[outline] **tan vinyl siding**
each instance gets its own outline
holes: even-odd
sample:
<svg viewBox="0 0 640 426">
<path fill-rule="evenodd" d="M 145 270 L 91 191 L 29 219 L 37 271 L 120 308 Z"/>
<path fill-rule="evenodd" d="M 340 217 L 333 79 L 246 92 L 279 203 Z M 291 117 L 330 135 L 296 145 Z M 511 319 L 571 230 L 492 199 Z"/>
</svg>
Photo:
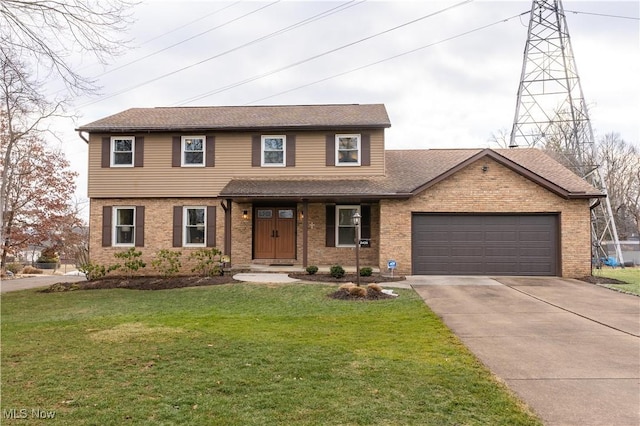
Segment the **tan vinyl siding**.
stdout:
<svg viewBox="0 0 640 426">
<path fill-rule="evenodd" d="M 347 167 L 325 166 L 325 137 L 328 132 L 304 132 L 296 133 L 296 167 L 251 167 L 251 136 L 258 133 L 215 133 L 215 167 L 172 167 L 172 137 L 182 135 L 177 133 L 149 134 L 139 135 L 144 137 L 144 166 L 139 168 L 101 168 L 101 139 L 110 134 L 91 134 L 89 146 L 89 197 L 94 198 L 119 197 L 169 197 L 174 196 L 189 197 L 216 196 L 231 178 L 316 176 L 347 177 L 380 176 L 384 174 L 384 129 L 356 132 L 371 134 L 371 166 Z M 356 133 L 355 131 L 339 133 Z"/>
</svg>

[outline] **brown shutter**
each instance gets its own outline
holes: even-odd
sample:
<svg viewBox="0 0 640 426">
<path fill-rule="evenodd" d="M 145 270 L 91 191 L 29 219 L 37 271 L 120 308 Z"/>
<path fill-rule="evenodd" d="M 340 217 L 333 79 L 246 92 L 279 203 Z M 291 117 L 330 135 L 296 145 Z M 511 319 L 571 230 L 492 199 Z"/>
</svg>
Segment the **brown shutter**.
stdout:
<svg viewBox="0 0 640 426">
<path fill-rule="evenodd" d="M 252 167 L 260 167 L 261 165 L 261 139 L 260 135 L 253 135 L 252 138 Z"/>
<path fill-rule="evenodd" d="M 112 245 L 112 240 L 111 242 L 112 234 L 112 206 L 103 206 L 102 225 L 102 247 L 108 247 Z"/>
<path fill-rule="evenodd" d="M 102 139 L 101 166 L 103 168 L 110 168 L 111 146 L 110 137 L 103 137 Z"/>
<path fill-rule="evenodd" d="M 326 166 L 334 166 L 335 164 L 335 134 L 327 134 L 326 137 Z"/>
<path fill-rule="evenodd" d="M 370 161 L 370 153 L 371 149 L 370 144 L 370 134 L 361 134 L 361 160 L 360 162 L 361 166 L 370 166 L 371 162 Z"/>
<path fill-rule="evenodd" d="M 286 167 L 295 167 L 296 143 L 296 134 L 286 134 Z"/>
<path fill-rule="evenodd" d="M 182 239 L 183 207 L 181 206 L 173 206 L 173 247 L 182 247 Z"/>
<path fill-rule="evenodd" d="M 206 228 L 207 232 L 206 239 L 206 247 L 216 247 L 216 206 L 207 206 L 207 221 Z"/>
<path fill-rule="evenodd" d="M 206 159 L 205 163 L 205 167 L 215 167 L 215 136 L 211 135 L 206 135 L 206 153 L 205 155 Z"/>
<path fill-rule="evenodd" d="M 173 136 L 172 141 L 172 167 L 181 167 L 181 137 L 179 136 Z"/>
<path fill-rule="evenodd" d="M 326 205 L 326 247 L 335 247 L 335 205 Z"/>
<path fill-rule="evenodd" d="M 135 215 L 135 247 L 144 247 L 144 233 L 145 211 L 145 206 L 136 206 Z"/>
<path fill-rule="evenodd" d="M 361 239 L 371 239 L 371 205 L 361 205 Z"/>
<path fill-rule="evenodd" d="M 135 137 L 134 142 L 134 167 L 143 167 L 144 161 L 144 137 Z"/>
</svg>

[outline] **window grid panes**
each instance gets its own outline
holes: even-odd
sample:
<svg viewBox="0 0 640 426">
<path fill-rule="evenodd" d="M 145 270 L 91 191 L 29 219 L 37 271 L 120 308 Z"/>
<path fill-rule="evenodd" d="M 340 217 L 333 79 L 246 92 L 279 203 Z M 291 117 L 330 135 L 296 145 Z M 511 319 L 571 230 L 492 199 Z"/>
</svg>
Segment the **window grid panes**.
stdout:
<svg viewBox="0 0 640 426">
<path fill-rule="evenodd" d="M 337 224 L 336 229 L 336 236 L 337 246 L 347 246 L 351 247 L 355 246 L 356 227 L 353 223 L 352 217 L 355 213 L 360 211 L 359 206 L 337 206 L 336 211 L 337 216 L 336 221 Z"/>
<path fill-rule="evenodd" d="M 337 165 L 360 165 L 360 135 L 354 135 L 336 135 Z"/>
<path fill-rule="evenodd" d="M 262 166 L 284 166 L 285 162 L 285 148 L 286 140 L 285 136 L 262 136 Z"/>
<path fill-rule="evenodd" d="M 204 166 L 204 153 L 205 137 L 182 137 L 183 155 L 183 165 L 188 166 Z"/>
<path fill-rule="evenodd" d="M 131 207 L 123 207 L 119 208 L 115 208 L 115 221 L 114 219 L 115 227 L 114 231 L 115 233 L 115 237 L 114 239 L 115 245 L 133 245 L 135 241 L 135 208 Z"/>
<path fill-rule="evenodd" d="M 203 207 L 185 207 L 184 215 L 185 219 L 185 238 L 184 245 L 200 245 L 204 246 L 205 242 L 206 220 L 206 209 Z"/>
<path fill-rule="evenodd" d="M 112 137 L 112 166 L 133 166 L 133 154 L 134 137 Z"/>
</svg>

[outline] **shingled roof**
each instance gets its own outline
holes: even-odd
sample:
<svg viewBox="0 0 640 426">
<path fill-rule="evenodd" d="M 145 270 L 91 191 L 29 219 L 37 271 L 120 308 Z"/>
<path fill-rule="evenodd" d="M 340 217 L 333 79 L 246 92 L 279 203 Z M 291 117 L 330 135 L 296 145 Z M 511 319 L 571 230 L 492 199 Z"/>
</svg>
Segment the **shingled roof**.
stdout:
<svg viewBox="0 0 640 426">
<path fill-rule="evenodd" d="M 143 108 L 133 108 L 79 127 L 77 131 L 96 132 L 176 131 L 181 130 L 197 131 L 226 130 L 277 129 L 297 129 L 386 128 L 391 126 L 384 104 L 335 104 L 334 105 L 252 106 L 173 107 Z"/>
<path fill-rule="evenodd" d="M 257 179 L 232 179 L 221 192 L 220 196 L 241 199 L 269 198 L 288 199 L 348 199 L 409 198 L 445 179 L 473 162 L 486 157 L 494 160 L 531 180 L 559 196 L 566 199 L 577 198 L 592 198 L 605 197 L 602 193 L 540 150 L 531 148 L 509 149 L 395 150 L 386 150 L 386 176 L 354 179 L 317 178 Z"/>
</svg>

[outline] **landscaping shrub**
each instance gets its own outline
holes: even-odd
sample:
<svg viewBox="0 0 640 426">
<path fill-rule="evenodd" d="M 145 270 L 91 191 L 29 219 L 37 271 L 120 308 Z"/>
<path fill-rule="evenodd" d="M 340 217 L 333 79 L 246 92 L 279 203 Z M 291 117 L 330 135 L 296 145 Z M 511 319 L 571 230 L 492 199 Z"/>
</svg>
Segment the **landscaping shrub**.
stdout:
<svg viewBox="0 0 640 426">
<path fill-rule="evenodd" d="M 352 296 L 357 297 L 366 297 L 367 293 L 367 292 L 366 288 L 362 287 L 354 286 L 353 287 L 349 287 L 348 291 Z"/>
<path fill-rule="evenodd" d="M 381 286 L 375 283 L 372 283 L 367 285 L 367 290 L 379 293 L 381 293 L 383 289 L 382 288 Z"/>
<path fill-rule="evenodd" d="M 360 276 L 365 277 L 371 276 L 373 271 L 371 267 L 362 267 L 359 272 Z"/>
<path fill-rule="evenodd" d="M 36 263 L 52 263 L 56 264 L 59 263 L 60 259 L 54 248 L 48 247 L 50 248 L 45 248 L 41 253 L 40 257 L 37 259 Z"/>
<path fill-rule="evenodd" d="M 137 271 L 142 268 L 146 267 L 146 263 L 141 259 L 142 253 L 141 251 L 136 251 L 134 247 L 127 249 L 129 250 L 114 253 L 114 258 L 124 260 L 124 265 L 113 265 L 113 269 L 123 269 L 127 274 L 130 278 L 136 270 Z M 108 268 L 111 270 L 112 266 Z"/>
<path fill-rule="evenodd" d="M 88 281 L 92 281 L 103 277 L 109 272 L 121 268 L 118 264 L 107 267 L 103 265 L 95 264 L 91 262 L 87 262 L 80 265 L 78 265 L 78 270 L 83 273 Z"/>
<path fill-rule="evenodd" d="M 40 269 L 38 269 L 30 266 L 26 266 L 23 270 L 22 273 L 25 274 L 41 274 L 44 272 Z"/>
<path fill-rule="evenodd" d="M 22 271 L 22 265 L 18 263 L 10 263 L 6 265 L 6 270 L 13 273 L 13 274 L 17 274 L 21 269 Z"/>
<path fill-rule="evenodd" d="M 314 265 L 313 265 L 306 267 L 306 272 L 311 275 L 317 273 L 318 269 L 318 267 Z"/>
<path fill-rule="evenodd" d="M 223 270 L 221 266 L 221 256 L 222 252 L 216 248 L 207 249 L 202 248 L 190 254 L 189 259 L 195 260 L 196 264 L 191 271 L 199 273 L 201 275 L 210 277 L 223 275 Z"/>
<path fill-rule="evenodd" d="M 344 277 L 345 273 L 345 271 L 343 267 L 339 265 L 335 265 L 330 267 L 330 275 L 333 277 L 338 279 Z"/>
<path fill-rule="evenodd" d="M 177 275 L 181 268 L 181 263 L 180 258 L 182 254 L 180 251 L 173 251 L 166 249 L 160 249 L 156 254 L 154 259 L 151 263 L 154 268 L 165 278 L 171 277 Z"/>
<path fill-rule="evenodd" d="M 339 286 L 339 290 L 347 290 L 352 287 L 355 287 L 356 285 L 352 283 L 345 283 Z"/>
</svg>

